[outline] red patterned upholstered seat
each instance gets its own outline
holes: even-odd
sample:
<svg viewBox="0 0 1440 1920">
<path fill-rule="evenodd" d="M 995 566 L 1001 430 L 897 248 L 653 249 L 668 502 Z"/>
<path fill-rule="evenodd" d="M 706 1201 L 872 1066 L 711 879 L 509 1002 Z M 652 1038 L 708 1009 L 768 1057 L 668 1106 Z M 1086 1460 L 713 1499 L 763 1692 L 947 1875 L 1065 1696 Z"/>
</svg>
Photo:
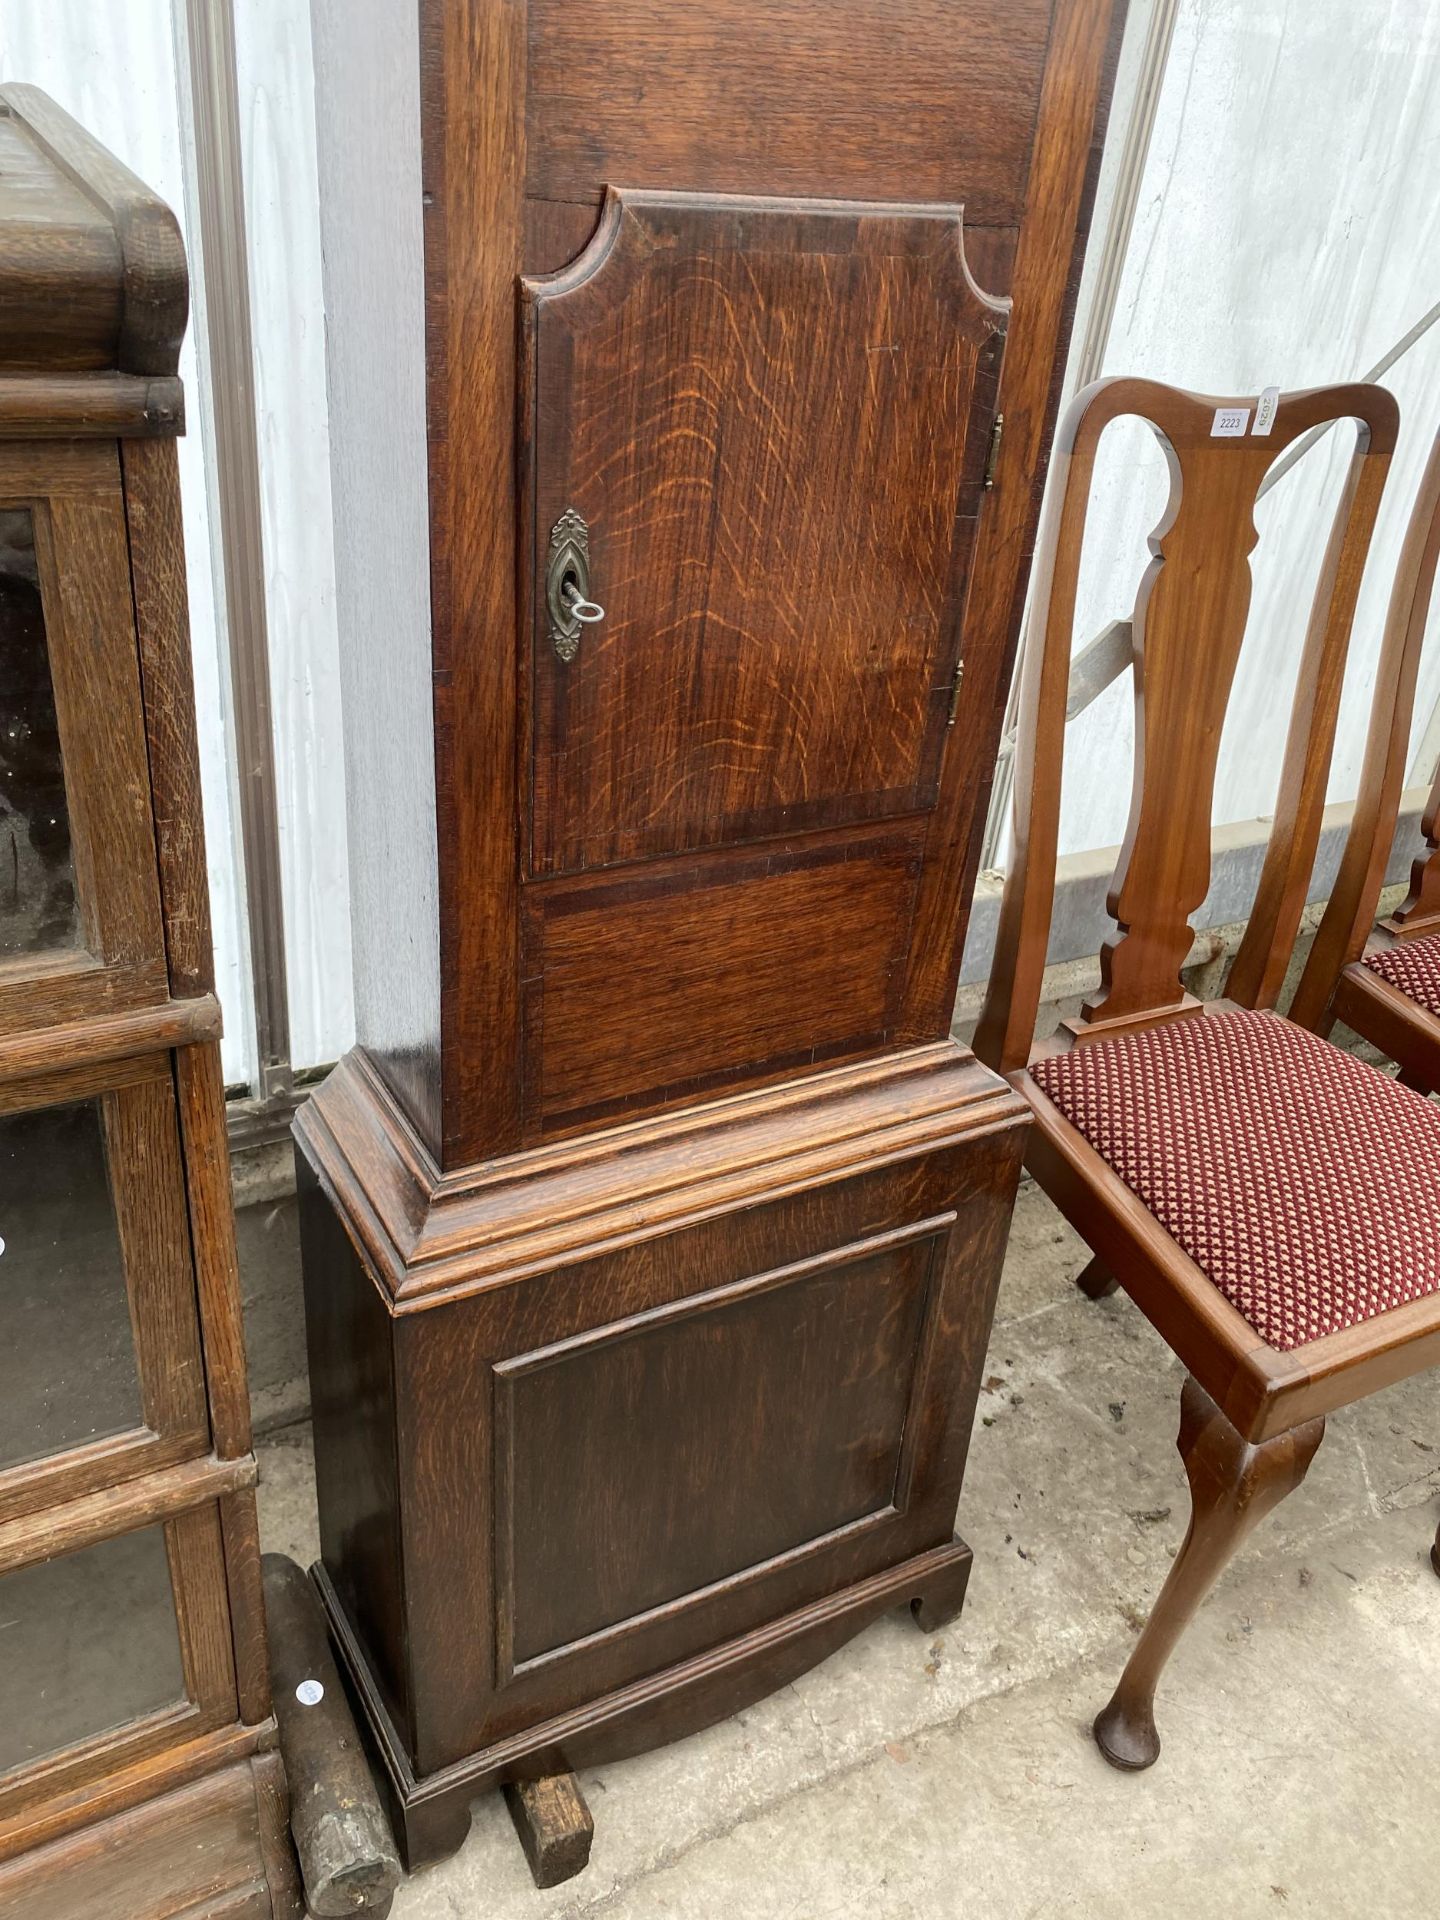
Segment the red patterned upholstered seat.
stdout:
<svg viewBox="0 0 1440 1920">
<path fill-rule="evenodd" d="M 1364 1063 L 1272 1013 L 1235 1010 L 1167 1023 L 1126 1037 L 1084 1044 L 1033 1064 L 1031 1077 L 1270 1346 L 1286 1351 L 1436 1291 L 1440 1284 L 1440 1108 Z"/>
<path fill-rule="evenodd" d="M 1429 1012 L 1440 1015 L 1440 934 L 1398 944 L 1365 956 L 1363 964 Z"/>
</svg>

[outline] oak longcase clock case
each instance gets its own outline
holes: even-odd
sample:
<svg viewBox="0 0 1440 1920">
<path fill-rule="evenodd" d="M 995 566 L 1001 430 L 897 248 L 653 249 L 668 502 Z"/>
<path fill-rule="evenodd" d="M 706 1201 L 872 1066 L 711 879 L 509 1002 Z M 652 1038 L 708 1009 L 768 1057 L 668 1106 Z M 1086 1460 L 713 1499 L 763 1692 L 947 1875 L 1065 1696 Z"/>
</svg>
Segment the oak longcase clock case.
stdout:
<svg viewBox="0 0 1440 1920">
<path fill-rule="evenodd" d="M 474 1794 L 672 1739 L 783 1683 L 893 1605 L 935 1626 L 961 1605 L 971 1555 L 952 1529 L 1026 1123 L 1022 1103 L 947 1033 L 1118 28 L 1110 0 L 660 3 L 638 0 L 424 0 L 415 35 L 386 48 L 419 99 L 412 151 L 352 138 L 335 173 L 355 204 L 326 231 L 333 387 L 346 481 L 369 459 L 387 529 L 394 411 L 409 370 L 352 362 L 345 330 L 369 319 L 339 292 L 423 253 L 426 630 L 405 630 L 357 592 L 342 632 L 360 1043 L 298 1119 L 325 1599 L 413 1864 L 459 1844 Z M 352 54 L 322 34 L 316 53 L 322 128 Z"/>
</svg>

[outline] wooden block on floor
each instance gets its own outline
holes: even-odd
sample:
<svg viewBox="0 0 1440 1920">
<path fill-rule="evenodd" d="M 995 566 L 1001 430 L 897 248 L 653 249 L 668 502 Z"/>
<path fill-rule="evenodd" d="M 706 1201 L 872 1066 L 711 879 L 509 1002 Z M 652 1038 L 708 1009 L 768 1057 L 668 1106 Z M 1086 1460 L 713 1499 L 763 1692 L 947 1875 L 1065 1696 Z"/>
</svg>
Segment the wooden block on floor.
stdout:
<svg viewBox="0 0 1440 1920">
<path fill-rule="evenodd" d="M 569 1772 L 533 1782 L 508 1783 L 503 1791 L 537 1889 L 553 1887 L 579 1873 L 588 1863 L 593 1835 L 593 1819 L 575 1775 Z"/>
</svg>

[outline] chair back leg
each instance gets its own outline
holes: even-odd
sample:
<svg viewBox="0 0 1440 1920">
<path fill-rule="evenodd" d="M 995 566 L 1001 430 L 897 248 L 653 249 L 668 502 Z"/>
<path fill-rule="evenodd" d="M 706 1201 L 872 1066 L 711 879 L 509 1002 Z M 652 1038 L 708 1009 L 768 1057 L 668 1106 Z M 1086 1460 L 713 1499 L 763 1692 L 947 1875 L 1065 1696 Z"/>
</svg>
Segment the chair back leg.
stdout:
<svg viewBox="0 0 1440 1920">
<path fill-rule="evenodd" d="M 1161 1751 L 1152 1708 L 1158 1680 L 1185 1627 L 1239 1545 L 1260 1520 L 1303 1480 L 1324 1433 L 1324 1420 L 1319 1418 L 1255 1444 L 1246 1440 L 1192 1377 L 1183 1387 L 1178 1446 L 1190 1484 L 1192 1512 L 1186 1537 L 1112 1698 L 1093 1726 L 1102 1756 L 1119 1769 L 1140 1770 L 1152 1765 Z"/>
<path fill-rule="evenodd" d="M 1076 1277 L 1076 1285 L 1089 1299 L 1096 1300 L 1115 1294 L 1120 1283 L 1097 1256 L 1092 1258 Z"/>
</svg>

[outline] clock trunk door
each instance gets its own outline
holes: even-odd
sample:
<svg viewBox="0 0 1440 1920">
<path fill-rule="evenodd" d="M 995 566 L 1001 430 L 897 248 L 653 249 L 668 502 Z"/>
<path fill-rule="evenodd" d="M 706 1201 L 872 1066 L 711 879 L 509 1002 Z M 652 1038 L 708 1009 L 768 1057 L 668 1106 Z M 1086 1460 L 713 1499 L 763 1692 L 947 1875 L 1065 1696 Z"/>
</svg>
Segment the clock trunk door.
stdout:
<svg viewBox="0 0 1440 1920">
<path fill-rule="evenodd" d="M 958 210 L 613 192 L 591 246 L 569 269 L 524 285 L 532 681 L 529 871 L 537 878 L 916 813 L 934 804 L 959 655 L 964 586 L 992 424 L 1004 313 L 968 279 Z"/>
</svg>

